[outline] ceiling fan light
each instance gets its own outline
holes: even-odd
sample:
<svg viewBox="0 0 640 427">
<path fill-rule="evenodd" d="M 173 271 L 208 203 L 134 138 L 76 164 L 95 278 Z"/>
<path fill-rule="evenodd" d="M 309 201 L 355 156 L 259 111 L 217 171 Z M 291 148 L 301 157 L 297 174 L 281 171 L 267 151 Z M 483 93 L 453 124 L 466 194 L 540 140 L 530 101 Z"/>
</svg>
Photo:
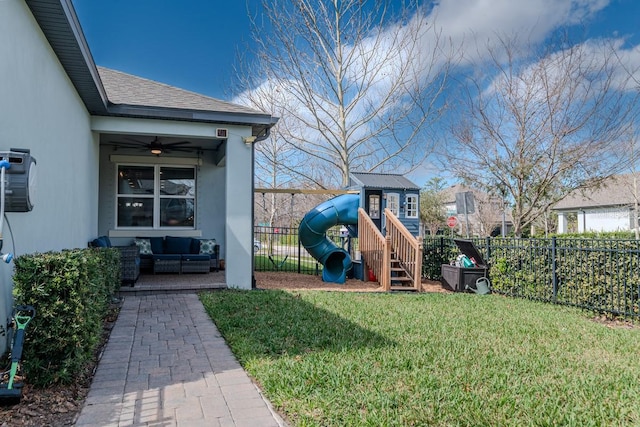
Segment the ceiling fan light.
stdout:
<svg viewBox="0 0 640 427">
<path fill-rule="evenodd" d="M 150 150 L 152 154 L 157 155 L 163 154 L 162 153 L 162 149 L 160 148 L 153 148 Z"/>
</svg>

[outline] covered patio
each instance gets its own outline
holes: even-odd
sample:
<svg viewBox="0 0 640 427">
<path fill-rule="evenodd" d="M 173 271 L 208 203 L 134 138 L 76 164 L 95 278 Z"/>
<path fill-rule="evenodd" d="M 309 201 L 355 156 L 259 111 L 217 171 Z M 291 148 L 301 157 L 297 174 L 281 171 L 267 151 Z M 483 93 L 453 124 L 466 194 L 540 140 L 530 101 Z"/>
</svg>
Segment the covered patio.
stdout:
<svg viewBox="0 0 640 427">
<path fill-rule="evenodd" d="M 136 295 L 165 294 L 172 293 L 190 293 L 207 290 L 226 289 L 227 287 L 224 270 L 202 274 L 156 274 L 144 273 L 140 275 L 134 286 L 123 285 L 119 291 L 119 296 Z"/>
</svg>

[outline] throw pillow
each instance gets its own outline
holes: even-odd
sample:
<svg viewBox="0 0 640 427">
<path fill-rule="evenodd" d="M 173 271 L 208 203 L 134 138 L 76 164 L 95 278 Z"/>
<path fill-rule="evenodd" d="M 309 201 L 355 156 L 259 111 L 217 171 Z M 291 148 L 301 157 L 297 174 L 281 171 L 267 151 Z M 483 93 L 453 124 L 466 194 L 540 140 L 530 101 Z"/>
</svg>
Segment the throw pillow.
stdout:
<svg viewBox="0 0 640 427">
<path fill-rule="evenodd" d="M 153 254 L 151 247 L 150 241 L 149 239 L 139 238 L 135 238 L 134 241 L 135 245 L 139 247 L 141 256 L 142 255 L 149 255 Z"/>
<path fill-rule="evenodd" d="M 201 239 L 200 242 L 200 254 L 210 254 L 208 255 L 214 254 L 215 247 L 216 243 L 215 239 Z"/>
<path fill-rule="evenodd" d="M 162 237 L 150 237 L 149 240 L 151 245 L 151 249 L 154 254 L 163 254 L 164 252 L 164 238 Z"/>
<path fill-rule="evenodd" d="M 166 236 L 165 239 L 165 245 L 164 249 L 166 254 L 189 254 L 190 252 L 191 238 L 187 237 L 176 237 Z"/>
</svg>

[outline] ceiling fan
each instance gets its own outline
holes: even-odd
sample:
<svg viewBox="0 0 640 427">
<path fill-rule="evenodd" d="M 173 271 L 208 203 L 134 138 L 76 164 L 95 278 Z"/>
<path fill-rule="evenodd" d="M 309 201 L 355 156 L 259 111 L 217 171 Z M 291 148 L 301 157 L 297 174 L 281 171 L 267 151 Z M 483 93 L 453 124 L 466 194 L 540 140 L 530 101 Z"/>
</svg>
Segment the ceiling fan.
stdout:
<svg viewBox="0 0 640 427">
<path fill-rule="evenodd" d="M 117 147 L 130 148 L 137 148 L 143 151 L 149 151 L 150 153 L 158 156 L 164 153 L 169 153 L 172 151 L 191 152 L 203 150 L 203 148 L 195 146 L 188 146 L 192 141 L 181 141 L 177 142 L 161 143 L 157 135 L 152 141 L 148 142 L 126 138 L 121 141 L 110 141 L 109 144 Z"/>
</svg>

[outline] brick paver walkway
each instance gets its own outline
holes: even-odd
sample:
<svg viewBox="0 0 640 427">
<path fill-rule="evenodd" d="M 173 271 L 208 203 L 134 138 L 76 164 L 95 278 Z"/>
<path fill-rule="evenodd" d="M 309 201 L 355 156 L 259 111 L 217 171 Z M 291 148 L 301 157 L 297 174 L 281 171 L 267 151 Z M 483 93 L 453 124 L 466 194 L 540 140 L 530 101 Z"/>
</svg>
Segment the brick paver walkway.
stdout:
<svg viewBox="0 0 640 427">
<path fill-rule="evenodd" d="M 217 329 L 206 313 L 196 293 L 137 296 L 126 296 L 118 318 L 99 364 L 83 409 L 75 425 L 79 427 L 118 426 L 196 427 L 201 426 L 284 426 L 282 419 L 277 415 L 237 361 Z"/>
</svg>

